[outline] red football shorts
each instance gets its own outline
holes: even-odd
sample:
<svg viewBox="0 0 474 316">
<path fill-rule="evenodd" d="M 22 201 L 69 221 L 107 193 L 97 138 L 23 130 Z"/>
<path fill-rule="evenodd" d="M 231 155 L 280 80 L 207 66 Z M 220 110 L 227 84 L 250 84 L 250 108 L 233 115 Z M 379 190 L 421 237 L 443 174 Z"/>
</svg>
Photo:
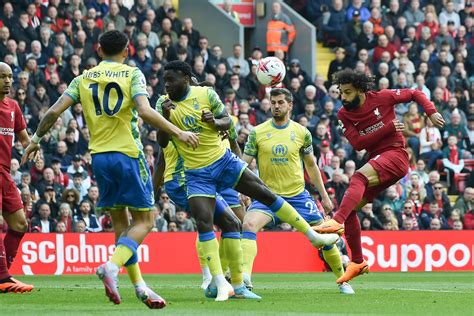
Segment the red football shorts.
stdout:
<svg viewBox="0 0 474 316">
<path fill-rule="evenodd" d="M 379 155 L 377 155 L 367 162 L 374 168 L 378 175 L 380 183 L 379 185 L 367 188 L 364 194 L 364 197 L 367 202 L 371 202 L 383 191 L 387 188 L 396 183 L 406 175 L 409 171 L 409 159 L 407 151 L 403 148 L 396 148 L 384 152 Z"/>
<path fill-rule="evenodd" d="M 15 184 L 10 175 L 10 174 L 0 171 L 0 209 L 3 212 L 13 213 L 23 208 L 23 204 L 21 200 L 21 197 L 17 188 Z"/>
</svg>

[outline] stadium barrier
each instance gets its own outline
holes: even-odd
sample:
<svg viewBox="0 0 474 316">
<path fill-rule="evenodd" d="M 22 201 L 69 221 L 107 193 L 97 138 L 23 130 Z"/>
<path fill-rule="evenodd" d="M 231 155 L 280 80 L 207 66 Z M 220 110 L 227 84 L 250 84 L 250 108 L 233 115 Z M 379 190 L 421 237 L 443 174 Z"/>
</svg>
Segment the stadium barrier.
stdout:
<svg viewBox="0 0 474 316">
<path fill-rule="evenodd" d="M 365 255 L 371 267 L 371 271 L 456 271 L 460 270 L 474 271 L 474 240 L 472 231 L 422 231 L 400 232 L 378 231 L 380 232 L 364 232 L 362 239 Z M 107 260 L 113 252 L 114 235 L 110 233 L 79 234 L 75 233 L 59 234 L 26 234 L 10 273 L 31 275 L 36 274 L 56 275 L 69 274 L 89 274 L 94 272 L 96 267 Z M 258 234 L 258 255 L 255 262 L 255 272 L 271 273 L 321 272 L 324 268 L 319 256 L 302 234 L 287 232 L 267 232 Z M 196 233 L 151 233 L 139 249 L 139 258 L 143 273 L 151 274 L 160 273 L 199 273 L 200 269 L 195 250 Z"/>
</svg>

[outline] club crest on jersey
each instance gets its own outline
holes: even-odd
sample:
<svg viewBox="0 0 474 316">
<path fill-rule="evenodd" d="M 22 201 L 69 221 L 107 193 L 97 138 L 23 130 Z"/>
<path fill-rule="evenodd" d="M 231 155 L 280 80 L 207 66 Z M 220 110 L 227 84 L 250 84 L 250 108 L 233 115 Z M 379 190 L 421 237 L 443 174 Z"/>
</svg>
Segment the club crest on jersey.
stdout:
<svg viewBox="0 0 474 316">
<path fill-rule="evenodd" d="M 295 132 L 293 131 L 291 131 L 290 135 L 290 139 L 293 143 L 295 141 L 296 137 Z"/>
<path fill-rule="evenodd" d="M 378 107 L 373 111 L 377 119 L 381 119 L 382 116 L 381 115 L 379 111 L 379 108 Z"/>
<path fill-rule="evenodd" d="M 197 98 L 193 98 L 193 105 L 195 110 L 199 110 L 199 104 L 197 100 Z"/>
<path fill-rule="evenodd" d="M 14 111 L 12 111 L 11 114 L 11 120 L 13 123 L 14 119 Z"/>
</svg>

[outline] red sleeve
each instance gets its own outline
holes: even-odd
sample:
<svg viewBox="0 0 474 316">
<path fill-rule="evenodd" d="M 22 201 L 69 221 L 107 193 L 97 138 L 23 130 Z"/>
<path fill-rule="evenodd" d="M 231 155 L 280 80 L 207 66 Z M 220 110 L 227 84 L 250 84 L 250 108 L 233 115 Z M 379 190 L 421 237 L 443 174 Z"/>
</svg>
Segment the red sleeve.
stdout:
<svg viewBox="0 0 474 316">
<path fill-rule="evenodd" d="M 430 116 L 438 111 L 430 100 L 426 96 L 423 92 L 419 90 L 409 89 L 395 89 L 391 90 L 387 89 L 379 92 L 378 96 L 384 98 L 390 99 L 394 105 L 400 103 L 405 103 L 413 101 L 417 103 L 423 107 L 427 115 Z"/>
<path fill-rule="evenodd" d="M 18 104 L 15 101 L 15 125 L 14 132 L 17 133 L 25 129 L 26 129 L 26 123 L 23 116 L 22 112 Z"/>
<path fill-rule="evenodd" d="M 354 127 L 350 121 L 346 119 L 343 115 L 338 115 L 339 121 L 339 126 L 342 130 L 345 136 L 355 150 L 360 151 L 368 148 L 372 144 L 376 143 L 382 139 L 389 134 L 395 132 L 394 126 L 391 122 L 374 132 L 364 135 L 360 135 L 359 131 Z"/>
</svg>

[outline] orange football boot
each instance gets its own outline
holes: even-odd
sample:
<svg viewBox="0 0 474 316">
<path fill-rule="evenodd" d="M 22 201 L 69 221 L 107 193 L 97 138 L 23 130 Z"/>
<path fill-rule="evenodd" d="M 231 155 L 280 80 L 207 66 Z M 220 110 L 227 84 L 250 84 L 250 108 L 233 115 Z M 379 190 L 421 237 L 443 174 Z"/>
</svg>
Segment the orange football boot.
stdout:
<svg viewBox="0 0 474 316">
<path fill-rule="evenodd" d="M 336 233 L 341 236 L 344 232 L 344 225 L 339 223 L 333 219 L 329 219 L 331 220 L 326 221 L 321 224 L 317 226 L 313 226 L 312 229 L 317 232 L 320 233 Z"/>
<path fill-rule="evenodd" d="M 357 276 L 369 273 L 369 266 L 365 260 L 363 262 L 358 264 L 353 262 L 348 263 L 346 267 L 346 270 L 342 276 L 335 281 L 340 284 L 346 282 L 348 282 Z"/>
<path fill-rule="evenodd" d="M 0 293 L 20 293 L 29 292 L 33 290 L 34 286 L 32 285 L 26 284 L 13 278 L 14 277 L 9 277 L 9 278 L 2 280 L 0 284 Z"/>
</svg>

